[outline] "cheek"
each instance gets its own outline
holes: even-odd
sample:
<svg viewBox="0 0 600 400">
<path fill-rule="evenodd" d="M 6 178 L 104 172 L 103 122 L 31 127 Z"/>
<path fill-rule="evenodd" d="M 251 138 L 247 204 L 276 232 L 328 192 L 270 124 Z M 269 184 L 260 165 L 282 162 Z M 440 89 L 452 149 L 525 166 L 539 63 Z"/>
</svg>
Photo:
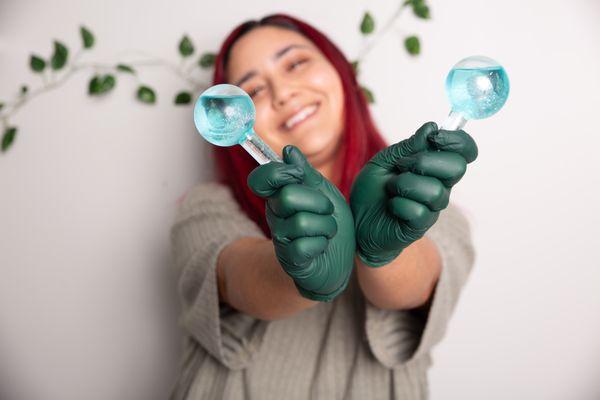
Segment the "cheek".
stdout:
<svg viewBox="0 0 600 400">
<path fill-rule="evenodd" d="M 341 81 L 336 71 L 333 70 L 326 73 L 325 72 L 316 76 L 314 81 L 315 87 L 318 87 L 324 94 L 327 99 L 331 126 L 329 127 L 338 131 L 342 130 L 343 121 L 344 95 Z"/>
<path fill-rule="evenodd" d="M 269 107 L 260 105 L 255 103 L 256 109 L 255 131 L 263 133 L 272 132 L 276 131 L 275 123 L 276 119 Z"/>
<path fill-rule="evenodd" d="M 323 68 L 315 71 L 309 76 L 309 80 L 311 84 L 315 87 L 320 88 L 324 92 L 328 93 L 329 95 L 337 97 L 338 96 L 337 92 L 339 84 L 338 85 L 339 78 L 335 70 L 327 69 Z"/>
<path fill-rule="evenodd" d="M 256 118 L 254 128 L 255 132 L 274 150 L 278 153 L 278 149 L 281 145 L 282 135 L 280 134 L 276 125 L 277 118 L 270 110 L 263 108 L 258 104 L 256 107 Z"/>
</svg>

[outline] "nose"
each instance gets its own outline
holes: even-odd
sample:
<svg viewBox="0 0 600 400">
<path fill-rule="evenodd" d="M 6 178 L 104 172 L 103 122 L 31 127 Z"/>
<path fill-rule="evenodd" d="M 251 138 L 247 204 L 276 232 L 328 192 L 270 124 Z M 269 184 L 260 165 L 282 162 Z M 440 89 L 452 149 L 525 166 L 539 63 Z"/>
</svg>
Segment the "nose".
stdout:
<svg viewBox="0 0 600 400">
<path fill-rule="evenodd" d="M 280 79 L 278 80 L 274 80 L 271 82 L 271 86 L 273 106 L 275 109 L 279 108 L 284 107 L 289 100 L 291 98 L 297 94 L 296 88 L 291 83 L 284 80 Z"/>
</svg>

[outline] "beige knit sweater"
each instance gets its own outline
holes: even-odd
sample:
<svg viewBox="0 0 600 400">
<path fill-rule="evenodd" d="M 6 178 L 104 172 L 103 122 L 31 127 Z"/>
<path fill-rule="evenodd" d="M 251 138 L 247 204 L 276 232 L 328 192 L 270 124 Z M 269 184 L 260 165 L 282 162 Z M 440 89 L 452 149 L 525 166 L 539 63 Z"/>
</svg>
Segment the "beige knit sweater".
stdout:
<svg viewBox="0 0 600 400">
<path fill-rule="evenodd" d="M 370 304 L 361 293 L 354 272 L 347 289 L 331 303 L 320 303 L 289 318 L 275 321 L 262 321 L 219 302 L 215 267 L 218 254 L 229 243 L 245 236 L 265 237 L 259 227 L 244 214 L 227 186 L 212 182 L 199 184 L 190 190 L 178 209 L 171 231 L 171 243 L 182 311 L 179 321 L 185 332 L 183 351 L 178 378 L 173 387 L 171 399 L 250 399 L 254 400 L 285 399 L 400 399 L 407 400 L 428 398 L 427 370 L 431 364 L 431 350 L 442 338 L 460 293 L 474 262 L 474 255 L 468 222 L 455 206 L 451 205 L 441 213 L 439 219 L 426 235 L 436 243 L 442 255 L 443 268 L 428 311 L 382 310 Z"/>
</svg>

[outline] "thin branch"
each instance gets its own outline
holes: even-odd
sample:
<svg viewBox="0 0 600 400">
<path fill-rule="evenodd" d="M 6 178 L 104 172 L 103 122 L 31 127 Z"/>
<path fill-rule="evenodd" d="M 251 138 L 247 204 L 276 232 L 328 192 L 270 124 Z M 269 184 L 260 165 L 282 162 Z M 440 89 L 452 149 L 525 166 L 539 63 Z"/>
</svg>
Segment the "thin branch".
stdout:
<svg viewBox="0 0 600 400">
<path fill-rule="evenodd" d="M 194 79 L 190 75 L 190 71 L 183 71 L 183 59 L 179 66 L 169 61 L 146 52 L 135 50 L 126 50 L 118 54 L 121 56 L 136 55 L 147 58 L 147 60 L 143 60 L 131 62 L 128 64 L 140 66 L 162 66 L 170 70 L 183 80 L 190 84 L 195 88 L 203 86 L 203 83 Z"/>
<path fill-rule="evenodd" d="M 74 73 L 78 70 L 73 63 L 62 76 L 55 80 L 55 75 L 53 75 L 49 82 L 37 89 L 31 91 L 30 93 L 22 95 L 13 103 L 7 105 L 11 111 L 3 113 L 2 118 L 7 121 L 9 117 L 13 116 L 18 110 L 20 108 L 29 101 L 45 92 L 49 91 L 60 86 Z M 73 58 L 74 63 L 78 60 L 81 55 L 81 51 L 78 51 Z"/>
<path fill-rule="evenodd" d="M 5 103 L 6 111 L 0 114 L 0 117 L 6 126 L 8 123 L 8 118 L 13 116 L 26 103 L 44 93 L 59 87 L 76 72 L 87 69 L 100 70 L 116 70 L 117 63 L 113 64 L 93 62 L 83 63 L 76 63 L 82 54 L 80 49 L 75 55 L 71 64 L 65 72 L 57 79 L 54 70 L 51 71 L 51 77 L 46 81 L 44 78 L 44 83 L 41 87 L 31 91 L 29 94 L 22 95 L 12 103 Z M 172 63 L 167 60 L 140 52 L 136 52 L 150 58 L 150 59 L 129 62 L 125 63 L 133 67 L 154 66 L 167 68 L 180 78 L 192 86 L 194 93 L 206 86 L 203 82 L 198 81 L 194 79 Z"/>
<path fill-rule="evenodd" d="M 373 38 L 369 41 L 367 43 L 360 52 L 357 58 L 357 61 L 362 61 L 380 39 L 393 27 L 394 23 L 398 20 L 402 13 L 404 9 L 408 6 L 408 2 L 401 2 L 399 7 L 394 13 L 387 21 L 383 27 L 383 28 L 379 30 Z"/>
<path fill-rule="evenodd" d="M 25 94 L 20 93 L 12 103 L 6 103 L 0 115 L 0 120 L 4 128 L 8 127 L 10 118 L 26 103 L 44 93 L 59 87 L 76 72 L 87 69 L 91 69 L 95 71 L 108 70 L 117 71 L 116 67 L 119 63 L 110 64 L 94 62 L 88 63 L 77 63 L 84 49 L 78 49 L 66 71 L 62 73 L 49 68 L 41 74 L 42 86 Z M 195 96 L 208 87 L 207 83 L 194 79 L 191 74 L 197 65 L 193 60 L 188 66 L 185 59 L 181 59 L 179 65 L 167 60 L 149 53 L 137 50 L 126 50 L 120 53 L 117 58 L 134 55 L 145 57 L 145 59 L 122 63 L 135 67 L 162 67 L 169 70 L 192 87 L 191 93 Z M 382 37 L 386 35 L 401 15 L 404 9 L 409 5 L 409 1 L 403 1 L 398 8 L 375 35 L 369 40 L 359 53 L 356 61 L 362 61 Z M 135 78 L 139 81 L 139 77 L 135 74 Z"/>
</svg>

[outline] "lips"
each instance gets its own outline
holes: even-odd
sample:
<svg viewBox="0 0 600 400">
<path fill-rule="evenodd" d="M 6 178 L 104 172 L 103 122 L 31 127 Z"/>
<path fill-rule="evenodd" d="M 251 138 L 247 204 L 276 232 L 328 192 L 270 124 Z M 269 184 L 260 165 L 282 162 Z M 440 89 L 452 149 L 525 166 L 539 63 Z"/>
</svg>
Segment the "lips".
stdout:
<svg viewBox="0 0 600 400">
<path fill-rule="evenodd" d="M 305 121 L 309 119 L 316 114 L 320 105 L 319 101 L 303 107 L 289 118 L 281 125 L 281 129 L 285 131 L 290 131 L 292 130 Z"/>
</svg>

